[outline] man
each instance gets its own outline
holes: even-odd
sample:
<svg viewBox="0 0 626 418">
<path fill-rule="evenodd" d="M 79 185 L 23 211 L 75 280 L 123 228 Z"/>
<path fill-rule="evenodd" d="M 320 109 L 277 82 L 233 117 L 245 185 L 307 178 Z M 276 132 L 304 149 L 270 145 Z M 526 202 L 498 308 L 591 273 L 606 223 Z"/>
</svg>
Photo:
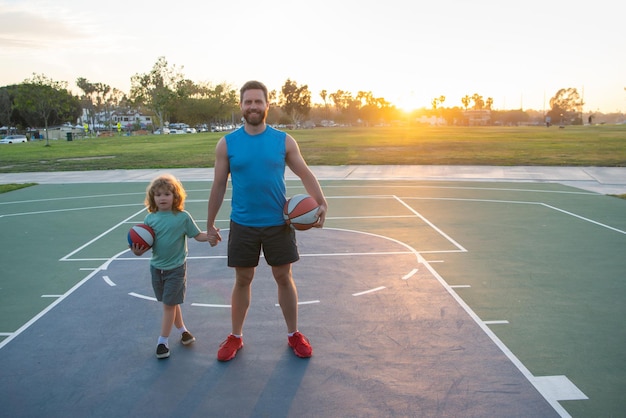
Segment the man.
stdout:
<svg viewBox="0 0 626 418">
<path fill-rule="evenodd" d="M 207 232 L 210 245 L 215 246 L 222 238 L 214 223 L 224 198 L 229 174 L 232 182 L 231 218 L 228 245 L 228 265 L 235 269 L 235 283 L 232 291 L 231 310 L 232 332 L 220 346 L 217 356 L 219 361 L 228 361 L 235 357 L 238 350 L 243 347 L 243 325 L 249 308 L 251 296 L 251 285 L 262 249 L 278 287 L 278 299 L 287 327 L 289 345 L 298 357 L 307 358 L 312 355 L 312 349 L 307 338 L 298 331 L 298 301 L 297 290 L 292 277 L 291 264 L 299 259 L 294 230 L 285 223 L 283 216 L 283 206 L 286 201 L 285 166 L 289 167 L 301 180 L 306 192 L 319 203 L 318 220 L 314 227 L 323 227 L 327 210 L 327 203 L 318 181 L 305 162 L 293 137 L 266 125 L 266 119 L 269 108 L 268 90 L 262 82 L 248 81 L 240 90 L 240 106 L 245 122 L 243 127 L 221 138 L 216 147 L 215 174 L 208 205 Z"/>
</svg>

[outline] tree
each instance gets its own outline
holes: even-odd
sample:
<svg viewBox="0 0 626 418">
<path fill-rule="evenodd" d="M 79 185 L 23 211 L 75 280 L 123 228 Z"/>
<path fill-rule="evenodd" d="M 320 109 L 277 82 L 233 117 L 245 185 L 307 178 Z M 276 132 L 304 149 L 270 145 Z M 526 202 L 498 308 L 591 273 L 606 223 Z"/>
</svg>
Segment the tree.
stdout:
<svg viewBox="0 0 626 418">
<path fill-rule="evenodd" d="M 80 101 L 66 90 L 67 82 L 54 81 L 42 74 L 33 74 L 33 78 L 26 80 L 18 86 L 18 93 L 15 100 L 15 105 L 19 110 L 22 117 L 32 126 L 39 126 L 43 123 L 46 134 L 46 146 L 49 146 L 48 127 L 50 123 L 66 121 L 70 119 L 75 119 L 81 114 Z"/>
<path fill-rule="evenodd" d="M 389 119 L 393 116 L 389 114 L 392 109 L 390 103 L 383 98 L 377 98 L 370 92 L 359 91 L 354 102 L 358 105 L 358 115 L 362 122 L 367 125 L 371 123 L 379 123 Z"/>
<path fill-rule="evenodd" d="M 291 119 L 296 126 L 300 126 L 301 122 L 308 116 L 311 108 L 311 95 L 307 85 L 298 86 L 296 82 L 287 79 L 281 90 L 281 93 L 279 103 L 283 110 Z"/>
<path fill-rule="evenodd" d="M 324 105 L 324 116 L 327 120 L 328 118 L 328 102 L 327 104 L 328 95 L 327 90 L 323 89 L 324 90 L 321 90 L 319 94 L 323 101 Z"/>
<path fill-rule="evenodd" d="M 237 91 L 227 84 L 223 83 L 214 87 L 207 83 L 196 84 L 188 82 L 185 88 L 185 92 L 184 97 L 177 98 L 175 107 L 170 111 L 171 121 L 184 122 L 194 125 L 212 122 L 217 124 L 234 123 L 235 115 L 239 110 L 238 103 L 238 95 Z"/>
<path fill-rule="evenodd" d="M 463 105 L 465 110 L 468 108 L 471 101 L 471 97 L 469 95 L 465 95 L 465 96 L 461 98 L 461 101 Z"/>
<path fill-rule="evenodd" d="M 347 123 L 350 119 L 350 113 L 351 107 L 354 101 L 353 97 L 351 92 L 340 90 L 338 90 L 334 93 L 329 94 L 329 98 L 333 103 L 338 117 L 338 122 L 343 123 Z"/>
<path fill-rule="evenodd" d="M 113 130 L 112 115 L 112 110 L 115 108 L 125 107 L 128 108 L 130 107 L 130 101 L 126 94 L 120 90 L 113 88 L 110 93 L 106 95 L 104 103 L 104 110 L 106 118 L 105 121 L 105 126 L 112 131 Z"/>
<path fill-rule="evenodd" d="M 96 127 L 96 115 L 103 110 L 108 110 L 108 106 L 110 102 L 113 91 L 109 85 L 101 83 L 92 83 L 82 77 L 77 79 L 76 84 L 82 90 L 84 94 L 82 98 L 84 108 L 86 109 L 93 129 Z"/>
<path fill-rule="evenodd" d="M 337 112 L 343 113 L 348 107 L 349 103 L 352 99 L 352 93 L 341 90 L 337 90 L 335 93 L 331 93 L 329 96 L 333 103 Z"/>
<path fill-rule="evenodd" d="M 159 125 L 162 129 L 168 111 L 177 98 L 183 96 L 184 90 L 186 83 L 183 75 L 175 66 L 169 67 L 165 57 L 159 57 L 150 73 L 144 74 L 136 74 L 131 79 L 131 99 L 138 105 L 144 105 L 149 109 L 153 111 L 159 122 Z"/>
<path fill-rule="evenodd" d="M 443 104 L 446 98 L 442 94 L 442 96 L 433 99 L 431 103 L 432 105 L 433 110 L 437 110 L 438 106 L 438 105 Z"/>
<path fill-rule="evenodd" d="M 323 101 L 325 109 L 327 106 L 327 96 L 328 98 L 327 90 L 323 89 L 324 90 L 321 90 L 319 94 Z"/>
<path fill-rule="evenodd" d="M 12 101 L 7 88 L 0 88 L 0 125 L 10 127 L 12 124 L 11 115 L 12 117 L 13 106 Z"/>
<path fill-rule="evenodd" d="M 475 93 L 471 98 L 474 102 L 474 106 L 472 107 L 476 110 L 482 110 L 484 107 L 485 103 L 482 96 L 477 93 Z"/>
<path fill-rule="evenodd" d="M 576 88 L 563 88 L 558 90 L 554 97 L 550 98 L 550 105 L 551 109 L 547 114 L 555 124 L 557 120 L 560 124 L 570 123 L 576 125 L 582 125 L 582 108 L 584 104 L 579 95 Z"/>
</svg>

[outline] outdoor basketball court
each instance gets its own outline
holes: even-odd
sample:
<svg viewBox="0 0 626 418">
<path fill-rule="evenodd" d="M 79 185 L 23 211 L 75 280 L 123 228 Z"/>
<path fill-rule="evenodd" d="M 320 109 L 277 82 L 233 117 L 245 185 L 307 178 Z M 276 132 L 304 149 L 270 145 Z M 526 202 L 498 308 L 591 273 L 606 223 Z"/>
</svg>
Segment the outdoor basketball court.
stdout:
<svg viewBox="0 0 626 418">
<path fill-rule="evenodd" d="M 146 180 L 106 183 L 45 184 L 0 195 L 0 218 L 3 271 L 0 288 L 0 406 L 6 416 L 218 416 L 249 417 L 309 416 L 313 417 L 530 416 L 614 416 L 626 411 L 625 308 L 626 201 L 556 183 L 387 180 L 321 180 L 331 208 L 325 229 L 297 233 L 302 260 L 293 266 L 300 299 L 300 330 L 310 338 L 315 353 L 311 359 L 298 359 L 287 346 L 285 325 L 276 300 L 276 286 L 263 259 L 253 284 L 253 299 L 244 330 L 245 345 L 234 360 L 222 364 L 215 359 L 218 346 L 230 330 L 230 294 L 234 274 L 226 265 L 226 246 L 189 241 L 188 289 L 183 311 L 186 323 L 198 340 L 187 348 L 170 337 L 171 358 L 158 361 L 154 355 L 162 308 L 153 298 L 148 269 L 149 255 L 136 257 L 126 249 L 125 236 L 131 225 L 142 221 Z M 204 229 L 210 181 L 182 180 L 189 195 L 186 207 Z M 229 201 L 225 202 L 217 220 L 227 240 Z M 298 182 L 288 181 L 290 196 L 303 191 Z"/>
</svg>

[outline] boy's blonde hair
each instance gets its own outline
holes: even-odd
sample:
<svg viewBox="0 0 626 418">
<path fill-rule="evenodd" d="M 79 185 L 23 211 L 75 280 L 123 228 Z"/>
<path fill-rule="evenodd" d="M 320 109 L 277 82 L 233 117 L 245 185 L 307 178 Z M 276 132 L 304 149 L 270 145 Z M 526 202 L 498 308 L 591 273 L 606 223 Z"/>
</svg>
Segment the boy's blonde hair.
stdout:
<svg viewBox="0 0 626 418">
<path fill-rule="evenodd" d="M 149 213 L 153 213 L 159 211 L 154 198 L 156 191 L 162 189 L 169 190 L 174 195 L 172 209 L 173 212 L 179 212 L 183 210 L 186 197 L 186 192 L 181 183 L 177 178 L 170 174 L 164 174 L 152 180 L 146 190 L 145 204 Z"/>
</svg>

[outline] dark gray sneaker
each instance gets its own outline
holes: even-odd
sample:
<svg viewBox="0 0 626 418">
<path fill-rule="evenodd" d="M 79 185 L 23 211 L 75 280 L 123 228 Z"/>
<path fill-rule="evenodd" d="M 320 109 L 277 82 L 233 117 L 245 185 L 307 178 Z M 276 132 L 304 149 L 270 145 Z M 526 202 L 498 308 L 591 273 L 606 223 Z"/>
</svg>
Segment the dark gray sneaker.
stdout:
<svg viewBox="0 0 626 418">
<path fill-rule="evenodd" d="M 190 332 L 186 331 L 184 332 L 183 332 L 181 337 L 181 341 L 183 345 L 188 345 L 196 341 L 196 339 Z"/>
<path fill-rule="evenodd" d="M 170 351 L 168 347 L 164 344 L 158 344 L 156 351 L 156 356 L 158 359 L 162 359 L 167 358 L 170 356 Z"/>
</svg>

